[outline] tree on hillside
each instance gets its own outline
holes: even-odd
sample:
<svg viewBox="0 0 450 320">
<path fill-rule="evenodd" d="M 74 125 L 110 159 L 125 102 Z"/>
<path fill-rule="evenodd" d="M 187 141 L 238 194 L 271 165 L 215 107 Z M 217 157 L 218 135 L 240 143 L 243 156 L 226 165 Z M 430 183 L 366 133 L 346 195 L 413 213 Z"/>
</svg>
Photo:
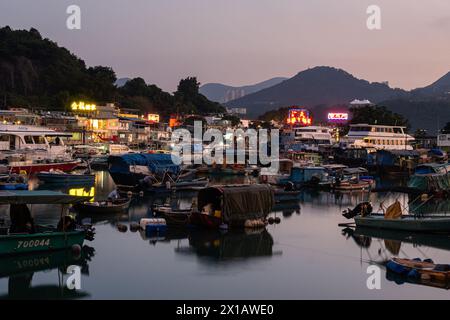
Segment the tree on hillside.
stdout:
<svg viewBox="0 0 450 320">
<path fill-rule="evenodd" d="M 441 129 L 441 133 L 446 134 L 450 134 L 450 122 L 447 122 L 445 126 Z"/>
<path fill-rule="evenodd" d="M 203 95 L 199 93 L 200 82 L 199 84 L 196 77 L 190 77 L 180 80 L 177 90 L 174 94 L 175 99 L 177 104 L 177 112 L 184 113 L 196 113 L 200 114 L 221 113 L 225 113 L 225 108 L 218 103 L 210 101 Z"/>
<path fill-rule="evenodd" d="M 393 112 L 389 110 L 383 106 L 366 106 L 362 107 L 349 108 L 352 116 L 350 123 L 355 124 L 361 123 L 368 124 L 390 125 L 410 127 L 408 120 L 401 115 Z"/>
<path fill-rule="evenodd" d="M 232 127 L 235 127 L 239 125 L 241 121 L 241 120 L 238 116 L 230 114 L 223 116 L 222 120 L 225 120 L 230 121 Z"/>
</svg>

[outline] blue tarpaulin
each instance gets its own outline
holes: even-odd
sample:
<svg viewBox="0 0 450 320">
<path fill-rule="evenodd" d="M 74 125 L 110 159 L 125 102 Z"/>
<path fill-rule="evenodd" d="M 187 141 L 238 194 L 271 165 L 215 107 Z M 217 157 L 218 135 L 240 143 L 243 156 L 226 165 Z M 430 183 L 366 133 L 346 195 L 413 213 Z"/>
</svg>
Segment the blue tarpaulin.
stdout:
<svg viewBox="0 0 450 320">
<path fill-rule="evenodd" d="M 112 173 L 130 173 L 130 166 L 144 166 L 148 167 L 151 172 L 155 174 L 162 174 L 166 172 L 176 174 L 180 173 L 180 166 L 176 164 L 172 161 L 172 154 L 154 154 L 136 153 L 134 154 L 126 154 L 118 156 L 109 156 L 108 160 L 109 166 L 109 171 Z"/>
</svg>

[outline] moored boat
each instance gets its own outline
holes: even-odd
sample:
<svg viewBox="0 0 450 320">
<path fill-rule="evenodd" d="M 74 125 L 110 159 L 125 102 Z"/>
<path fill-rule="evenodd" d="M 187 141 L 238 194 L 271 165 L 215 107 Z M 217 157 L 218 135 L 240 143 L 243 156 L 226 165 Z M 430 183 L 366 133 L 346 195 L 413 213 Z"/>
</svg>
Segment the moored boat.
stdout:
<svg viewBox="0 0 450 320">
<path fill-rule="evenodd" d="M 343 215 L 349 219 L 353 218 L 357 227 L 363 227 L 384 229 L 397 230 L 416 232 L 445 233 L 450 232 L 450 216 L 440 215 L 427 215 L 403 214 L 400 202 L 398 200 L 384 210 L 384 213 L 372 213 L 372 205 L 368 202 L 361 203 L 352 210 L 351 209 L 344 211 Z"/>
<path fill-rule="evenodd" d="M 131 203 L 131 199 L 127 198 L 123 198 L 121 199 L 115 199 L 103 201 L 86 202 L 81 202 L 74 205 L 74 209 L 83 214 L 114 214 L 127 212 Z"/>
<path fill-rule="evenodd" d="M 408 277 L 418 279 L 432 283 L 438 282 L 441 283 L 445 283 L 448 287 L 450 280 L 450 264 L 436 264 L 430 260 L 426 261 L 422 261 L 419 259 L 410 259 L 392 258 L 386 265 L 387 269 L 398 274 L 408 276 Z"/>
<path fill-rule="evenodd" d="M 7 226 L 3 221 L 0 227 L 0 255 L 17 254 L 41 251 L 46 251 L 70 248 L 75 245 L 82 246 L 88 231 L 75 225 L 68 217 L 62 216 L 60 222 L 57 227 L 38 225 L 34 225 L 34 223 L 27 205 L 30 204 L 50 204 L 66 206 L 81 201 L 87 200 L 87 197 L 77 197 L 58 192 L 42 190 L 43 191 L 0 191 L 0 204 L 10 204 L 11 225 Z"/>
<path fill-rule="evenodd" d="M 95 182 L 95 174 L 70 173 L 66 173 L 61 171 L 52 170 L 48 172 L 41 172 L 36 174 L 37 178 L 41 181 L 45 183 L 62 184 L 60 183 L 69 184 L 74 184 L 81 183 L 91 185 Z"/>
<path fill-rule="evenodd" d="M 9 175 L 5 175 L 0 177 L 0 190 L 28 190 L 28 180 L 26 176 L 22 175 L 15 174 L 11 174 Z"/>
<path fill-rule="evenodd" d="M 238 185 L 216 186 L 205 188 L 199 191 L 197 199 L 197 209 L 192 211 L 189 223 L 214 229 L 223 228 L 243 228 L 264 227 L 266 223 L 266 217 L 271 211 L 275 203 L 274 192 L 270 185 L 255 184 L 253 185 Z"/>
</svg>

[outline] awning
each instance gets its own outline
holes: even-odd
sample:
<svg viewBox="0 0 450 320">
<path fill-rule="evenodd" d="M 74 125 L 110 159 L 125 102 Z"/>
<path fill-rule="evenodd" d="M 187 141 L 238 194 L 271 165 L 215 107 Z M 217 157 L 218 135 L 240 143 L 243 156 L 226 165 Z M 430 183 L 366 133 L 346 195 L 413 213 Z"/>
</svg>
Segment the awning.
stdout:
<svg viewBox="0 0 450 320">
<path fill-rule="evenodd" d="M 198 194 L 198 210 L 202 212 L 202 208 L 209 203 L 213 203 L 217 207 L 221 207 L 223 216 L 225 221 L 233 221 L 252 219 L 258 219 L 264 217 L 269 213 L 270 213 L 275 202 L 273 189 L 268 185 L 257 184 L 253 185 L 241 185 L 219 186 L 210 187 L 200 190 Z"/>
<path fill-rule="evenodd" d="M 0 191 L 0 205 L 9 204 L 72 204 L 84 201 L 88 201 L 92 198 L 89 196 L 74 196 L 59 192 L 54 191 L 42 190 L 35 191 L 23 190 L 19 190 L 15 191 Z"/>
</svg>

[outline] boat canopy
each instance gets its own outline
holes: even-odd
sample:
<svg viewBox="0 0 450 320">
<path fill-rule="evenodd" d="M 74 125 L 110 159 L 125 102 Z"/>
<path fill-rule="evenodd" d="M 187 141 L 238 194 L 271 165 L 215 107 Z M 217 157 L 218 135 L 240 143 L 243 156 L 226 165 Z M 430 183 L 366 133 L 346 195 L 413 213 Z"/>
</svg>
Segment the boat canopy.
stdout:
<svg viewBox="0 0 450 320">
<path fill-rule="evenodd" d="M 175 164 L 172 160 L 172 154 L 158 154 L 138 153 L 133 154 L 127 154 L 116 156 L 108 156 L 109 170 L 112 173 L 130 173 L 130 167 L 135 166 L 146 166 L 152 173 L 157 174 L 171 173 L 178 174 L 181 169 L 179 165 Z"/>
<path fill-rule="evenodd" d="M 257 184 L 253 185 L 240 185 L 218 186 L 205 188 L 199 191 L 198 198 L 198 210 L 202 211 L 203 207 L 211 203 L 216 208 L 221 208 L 224 221 L 241 221 L 249 219 L 257 219 L 265 217 L 269 213 L 270 213 L 275 202 L 273 189 L 268 185 Z"/>
<path fill-rule="evenodd" d="M 87 201 L 92 198 L 89 196 L 74 196 L 59 192 L 54 191 L 42 190 L 33 191 L 25 190 L 19 190 L 15 191 L 0 191 L 0 204 L 4 205 L 5 204 L 72 204 L 84 201 Z"/>
<path fill-rule="evenodd" d="M 344 174 L 352 175 L 355 174 L 368 174 L 368 170 L 362 167 L 358 167 L 356 168 L 346 168 L 343 170 Z"/>
</svg>

